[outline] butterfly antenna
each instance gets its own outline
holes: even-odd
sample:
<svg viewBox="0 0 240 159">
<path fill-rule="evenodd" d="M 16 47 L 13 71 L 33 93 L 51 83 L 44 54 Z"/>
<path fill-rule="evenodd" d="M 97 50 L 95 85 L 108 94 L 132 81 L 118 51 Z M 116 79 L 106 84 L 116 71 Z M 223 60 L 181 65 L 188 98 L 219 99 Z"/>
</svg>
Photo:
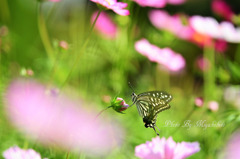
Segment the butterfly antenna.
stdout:
<svg viewBox="0 0 240 159">
<path fill-rule="evenodd" d="M 134 91 L 132 92 L 135 92 L 133 88 L 133 87 L 129 81 L 128 83 L 129 87 Z"/>
<path fill-rule="evenodd" d="M 156 131 L 154 126 L 153 128 L 154 130 L 157 135 L 158 137 L 159 135 Z"/>
</svg>

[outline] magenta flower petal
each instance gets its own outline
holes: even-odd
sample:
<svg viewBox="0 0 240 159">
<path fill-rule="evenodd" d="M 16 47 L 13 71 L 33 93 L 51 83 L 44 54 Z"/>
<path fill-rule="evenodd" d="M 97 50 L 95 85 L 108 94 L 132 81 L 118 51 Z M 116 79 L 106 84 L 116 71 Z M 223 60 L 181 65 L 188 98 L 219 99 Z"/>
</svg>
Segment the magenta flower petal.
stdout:
<svg viewBox="0 0 240 159">
<path fill-rule="evenodd" d="M 24 150 L 22 149 L 17 146 L 13 146 L 15 147 L 11 147 L 3 152 L 3 157 L 6 159 L 41 159 L 41 158 L 40 154 L 33 150 L 34 149 L 30 149 Z"/>
<path fill-rule="evenodd" d="M 215 43 L 215 47 L 216 51 L 217 51 L 221 53 L 225 52 L 227 50 L 228 46 L 226 41 L 224 40 L 216 40 Z"/>
<path fill-rule="evenodd" d="M 176 145 L 177 144 L 173 141 L 172 137 L 169 137 L 166 142 L 164 149 L 165 153 L 164 158 L 173 158 L 174 157 L 174 153 Z"/>
<path fill-rule="evenodd" d="M 228 42 L 235 43 L 239 43 L 240 41 L 240 28 L 235 28 L 233 24 L 229 22 L 221 22 L 220 24 L 214 19 L 210 17 L 209 17 L 194 16 L 189 19 L 190 25 L 195 31 L 204 35 L 206 35 L 216 39 L 224 40 Z"/>
<path fill-rule="evenodd" d="M 226 20 L 231 21 L 232 18 L 234 14 L 230 7 L 226 2 L 227 1 L 221 0 L 213 0 L 212 4 L 212 8 L 213 12 L 222 17 Z"/>
<path fill-rule="evenodd" d="M 218 22 L 214 19 L 210 17 L 209 17 L 194 16 L 190 18 L 190 24 L 193 28 L 196 31 L 202 34 L 210 36 L 214 38 L 221 38 L 221 33 L 219 31 L 219 26 Z"/>
<path fill-rule="evenodd" d="M 112 8 L 112 10 L 116 13 L 120 15 L 125 16 L 130 14 L 129 10 L 124 9 Z"/>
<path fill-rule="evenodd" d="M 107 13 L 103 12 L 101 12 L 96 22 L 95 27 L 104 37 L 110 38 L 112 39 L 116 37 L 117 33 L 117 28 L 116 24 L 115 24 Z M 94 14 L 93 12 L 92 19 L 91 17 L 92 21 L 93 22 L 97 15 L 97 12 L 95 12 Z"/>
<path fill-rule="evenodd" d="M 120 15 L 121 15 L 125 16 L 130 14 L 131 13 L 127 10 L 123 8 L 125 8 L 129 5 L 126 3 L 121 2 L 117 2 L 117 0 L 91 0 L 91 1 L 101 5 L 106 8 L 109 9 L 113 10 L 116 13 Z"/>
<path fill-rule="evenodd" d="M 177 143 L 177 146 L 175 147 L 174 158 L 172 159 L 183 159 L 188 157 L 200 151 L 200 147 L 198 142 L 191 142 L 193 143 L 185 142 L 180 142 L 182 143 Z"/>
<path fill-rule="evenodd" d="M 157 138 L 153 138 L 151 142 L 147 141 L 146 143 L 135 147 L 135 155 L 140 158 L 145 159 L 183 159 L 190 156 L 199 151 L 200 151 L 199 143 L 197 142 L 189 143 L 191 142 L 186 142 L 176 143 L 170 136 L 168 139 L 156 137 Z"/>
<path fill-rule="evenodd" d="M 226 145 L 224 152 L 224 158 L 227 159 L 239 159 L 240 153 L 239 149 L 240 145 L 240 131 L 238 131 L 234 133 L 231 137 Z"/>
<path fill-rule="evenodd" d="M 147 57 L 150 61 L 159 63 L 170 71 L 176 72 L 182 70 L 185 66 L 185 60 L 180 54 L 176 53 L 172 50 L 170 48 L 166 48 L 162 49 L 157 47 L 157 46 L 151 44 L 145 39 L 141 39 L 135 43 L 135 49 L 141 54 Z"/>
<path fill-rule="evenodd" d="M 183 24 L 180 17 L 176 15 L 174 16 L 170 16 L 167 12 L 160 10 L 151 10 L 149 13 L 149 18 L 151 23 L 157 28 L 161 30 L 166 30 L 173 33 L 174 34 L 178 37 L 182 39 L 187 39 L 187 40 L 191 38 L 193 33 L 193 31 L 191 27 Z"/>
<path fill-rule="evenodd" d="M 149 13 L 149 18 L 151 22 L 156 28 L 160 29 L 164 29 L 170 27 L 170 22 L 171 24 L 170 19 L 171 17 L 170 16 L 166 11 L 158 10 L 151 10 Z"/>
<path fill-rule="evenodd" d="M 144 7 L 151 7 L 158 8 L 162 8 L 166 5 L 167 1 L 168 0 L 133 0 L 141 6 Z"/>
<path fill-rule="evenodd" d="M 72 100 L 61 94 L 56 94 L 48 90 L 45 86 L 30 80 L 19 80 L 11 82 L 6 94 L 6 110 L 11 122 L 24 133 L 36 139 L 40 142 L 47 145 L 57 145 L 64 148 L 73 150 L 82 151 L 93 154 L 103 154 L 110 150 L 118 141 L 116 135 L 120 135 L 118 129 L 107 123 L 99 120 L 95 120 L 96 114 L 98 113 L 91 113 L 83 108 L 81 101 Z"/>
<path fill-rule="evenodd" d="M 135 49 L 140 53 L 145 56 L 149 58 L 149 60 L 153 62 L 157 62 L 156 58 L 158 55 L 158 54 L 161 50 L 161 49 L 155 46 L 150 44 L 146 39 L 142 39 L 138 41 L 135 44 Z"/>
<path fill-rule="evenodd" d="M 229 22 L 223 22 L 220 24 L 220 28 L 219 29 L 222 35 L 222 38 L 227 41 L 230 42 L 236 43 L 237 41 L 239 44 L 240 40 L 240 30 L 239 26 L 238 28 L 235 28 L 233 24 Z"/>
</svg>

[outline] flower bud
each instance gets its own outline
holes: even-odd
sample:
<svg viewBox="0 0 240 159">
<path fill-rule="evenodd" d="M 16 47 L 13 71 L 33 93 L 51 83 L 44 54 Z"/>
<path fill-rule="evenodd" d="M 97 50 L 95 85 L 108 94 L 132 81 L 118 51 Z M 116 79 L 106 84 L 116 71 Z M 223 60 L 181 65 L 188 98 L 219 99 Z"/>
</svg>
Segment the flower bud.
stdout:
<svg viewBox="0 0 240 159">
<path fill-rule="evenodd" d="M 217 112 L 219 108 L 219 106 L 218 102 L 214 101 L 209 101 L 208 104 L 208 109 L 213 112 Z"/>
<path fill-rule="evenodd" d="M 195 106 L 200 107 L 202 107 L 204 103 L 203 98 L 201 97 L 196 97 L 194 102 L 195 104 Z"/>
<path fill-rule="evenodd" d="M 126 110 L 129 106 L 123 99 L 119 97 L 115 97 L 111 102 L 111 107 L 116 111 L 120 113 L 122 113 L 122 111 Z"/>
</svg>

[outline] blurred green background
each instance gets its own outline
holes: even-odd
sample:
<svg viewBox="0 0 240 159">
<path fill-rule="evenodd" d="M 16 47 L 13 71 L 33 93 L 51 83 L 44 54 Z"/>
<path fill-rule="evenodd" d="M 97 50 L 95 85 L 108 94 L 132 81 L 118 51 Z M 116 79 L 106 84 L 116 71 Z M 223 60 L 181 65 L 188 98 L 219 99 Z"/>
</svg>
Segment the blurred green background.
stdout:
<svg viewBox="0 0 240 159">
<path fill-rule="evenodd" d="M 157 30 L 149 21 L 147 15 L 150 8 L 143 8 L 131 1 L 124 1 L 129 3 L 130 16 L 120 16 L 111 11 L 107 11 L 117 24 L 119 29 L 118 37 L 113 40 L 106 39 L 94 30 L 86 49 L 82 50 L 82 45 L 89 35 L 91 25 L 90 21 L 92 13 L 98 9 L 93 2 L 81 0 L 63 0 L 57 3 L 45 2 L 40 5 L 36 0 L 0 0 L 0 7 L 0 92 L 3 99 L 4 92 L 10 81 L 18 77 L 33 78 L 46 83 L 50 83 L 67 91 L 72 91 L 89 103 L 94 103 L 96 111 L 100 111 L 110 104 L 103 98 L 107 96 L 113 97 L 118 96 L 124 98 L 127 103 L 131 104 L 131 95 L 132 91 L 128 86 L 128 81 L 132 84 L 137 94 L 152 90 L 163 90 L 169 92 L 173 97 L 171 104 L 171 109 L 158 114 L 157 126 L 161 129 L 160 137 L 173 137 L 175 141 L 196 141 L 200 143 L 201 151 L 195 154 L 189 158 L 206 158 L 211 159 L 218 158 L 232 133 L 239 128 L 240 116 L 240 106 L 232 101 L 228 101 L 224 98 L 225 90 L 230 87 L 239 92 L 240 76 L 240 44 L 228 44 L 228 50 L 223 53 L 215 53 L 215 64 L 214 69 L 204 73 L 197 68 L 195 61 L 199 56 L 203 55 L 204 49 L 184 40 L 179 39 L 169 32 Z M 151 140 L 156 135 L 152 129 L 146 129 L 139 115 L 135 106 L 132 106 L 123 115 L 108 109 L 104 114 L 121 125 L 125 132 L 122 145 L 104 158 L 134 158 L 134 147 Z M 182 54 L 186 61 L 186 67 L 183 72 L 173 74 L 160 69 L 156 63 L 151 62 L 134 49 L 134 43 L 143 37 L 160 47 L 169 47 Z M 1 110 L 0 129 L 0 153 L 11 146 L 16 145 L 27 148 L 33 148 L 43 156 L 50 159 L 66 157 L 67 151 L 47 148 L 30 140 L 13 127 L 9 122 L 4 111 L 3 101 L 2 99 L 0 105 Z M 190 15 L 215 16 L 218 20 L 222 20 L 211 12 L 211 0 L 190 0 L 179 6 L 168 6 L 163 9 L 171 14 L 182 13 Z M 193 123 L 203 119 L 209 123 L 216 121 L 224 122 L 224 126 L 207 128 L 197 127 L 188 128 L 165 127 L 167 121 L 181 122 L 188 118 Z M 211 100 L 217 101 L 220 109 L 216 112 L 209 111 L 206 103 Z M 194 103 L 195 97 L 204 97 L 204 107 L 196 108 Z M 239 13 L 240 1 L 228 1 L 235 13 Z M 98 158 L 85 156 L 84 154 L 71 154 L 68 158 Z M 61 48 L 58 43 L 63 40 L 68 43 L 68 49 Z M 24 72 L 30 68 L 35 74 L 29 76 Z M 72 69 L 73 61 L 79 58 L 77 65 Z M 71 69 L 72 72 L 67 81 L 65 81 Z M 210 76 L 210 81 L 205 80 Z"/>
</svg>

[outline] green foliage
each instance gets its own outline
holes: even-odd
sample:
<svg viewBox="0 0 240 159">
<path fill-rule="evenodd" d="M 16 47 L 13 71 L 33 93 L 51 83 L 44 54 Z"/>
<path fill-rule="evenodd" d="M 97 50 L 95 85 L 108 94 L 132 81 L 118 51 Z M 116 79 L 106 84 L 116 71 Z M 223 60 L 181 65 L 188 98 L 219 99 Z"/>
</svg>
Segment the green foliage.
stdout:
<svg viewBox="0 0 240 159">
<path fill-rule="evenodd" d="M 23 68 L 32 69 L 34 73 L 33 77 L 48 84 L 53 84 L 76 92 L 87 102 L 92 102 L 97 106 L 93 109 L 100 110 L 106 108 L 107 104 L 102 101 L 102 97 L 106 95 L 113 97 L 117 94 L 121 97 L 130 105 L 131 90 L 127 85 L 130 80 L 138 93 L 153 90 L 164 90 L 173 95 L 173 99 L 170 110 L 160 113 L 157 120 L 157 125 L 161 128 L 160 137 L 167 137 L 172 136 L 177 141 L 200 141 L 201 151 L 190 157 L 191 159 L 206 158 L 218 158 L 219 151 L 222 151 L 232 133 L 239 128 L 240 118 L 239 107 L 235 104 L 230 104 L 223 99 L 224 85 L 240 85 L 240 64 L 228 54 L 215 59 L 215 52 L 209 52 L 188 42 L 180 40 L 172 34 L 166 31 L 159 31 L 151 25 L 147 17 L 148 9 L 139 7 L 133 2 L 129 0 L 129 7 L 132 12 L 130 16 L 124 17 L 108 12 L 114 20 L 118 26 L 118 37 L 114 39 L 108 39 L 100 35 L 95 29 L 89 37 L 90 27 L 90 16 L 95 8 L 89 8 L 86 12 L 82 1 L 74 2 L 61 1 L 58 5 L 46 1 L 42 6 L 43 17 L 46 23 L 48 37 L 44 39 L 38 25 L 38 18 L 37 1 L 28 0 L 22 1 L 13 0 L 9 1 L 3 0 L 4 3 L 0 2 L 0 27 L 5 26 L 9 29 L 9 33 L 4 37 L 0 36 L 0 73 L 0 117 L 0 153 L 14 145 L 27 148 L 32 148 L 41 153 L 42 157 L 53 159 L 66 158 L 68 151 L 46 147 L 33 141 L 13 127 L 5 113 L 4 94 L 9 82 L 20 76 Z M 111 159 L 135 158 L 134 153 L 135 146 L 149 141 L 156 136 L 152 129 L 146 129 L 134 105 L 133 106 L 125 111 L 126 115 L 121 115 L 113 111 L 107 111 L 103 114 L 118 122 L 125 131 L 125 136 L 122 140 L 122 145 L 116 148 L 104 158 Z M 151 62 L 145 57 L 139 54 L 134 48 L 135 41 L 143 37 L 147 38 L 153 43 L 161 47 L 170 47 L 181 53 L 186 60 L 187 66 L 183 73 L 172 74 L 158 68 L 157 64 Z M 192 124 L 191 128 L 182 127 L 166 126 L 166 121 L 173 121 L 178 123 L 182 126 L 188 113 L 194 108 L 194 97 L 203 96 L 207 99 L 203 108 L 195 109 L 187 120 L 191 120 Z M 196 66 L 195 59 L 204 53 L 213 65 L 211 71 L 203 74 Z M 217 121 L 225 121 L 225 127 L 212 127 L 204 128 L 195 124 L 201 120 L 206 120 L 208 124 Z M 207 103 L 211 100 L 217 100 L 220 106 L 219 111 L 214 113 L 207 110 Z M 83 158 L 98 158 L 96 157 L 89 157 L 85 154 L 71 153 L 68 159 Z M 57 45 L 60 40 L 68 41 L 69 50 L 63 50 Z M 52 52 L 49 52 L 53 58 L 49 58 L 49 53 L 45 43 L 49 39 Z M 193 10 L 190 3 L 186 10 Z M 83 43 L 90 40 L 84 49 Z M 78 59 L 74 68 L 73 66 L 76 59 Z M 65 82 L 70 72 L 69 79 Z M 239 54 L 238 51 L 232 54 Z M 221 63 L 217 61 L 225 61 Z"/>
</svg>

